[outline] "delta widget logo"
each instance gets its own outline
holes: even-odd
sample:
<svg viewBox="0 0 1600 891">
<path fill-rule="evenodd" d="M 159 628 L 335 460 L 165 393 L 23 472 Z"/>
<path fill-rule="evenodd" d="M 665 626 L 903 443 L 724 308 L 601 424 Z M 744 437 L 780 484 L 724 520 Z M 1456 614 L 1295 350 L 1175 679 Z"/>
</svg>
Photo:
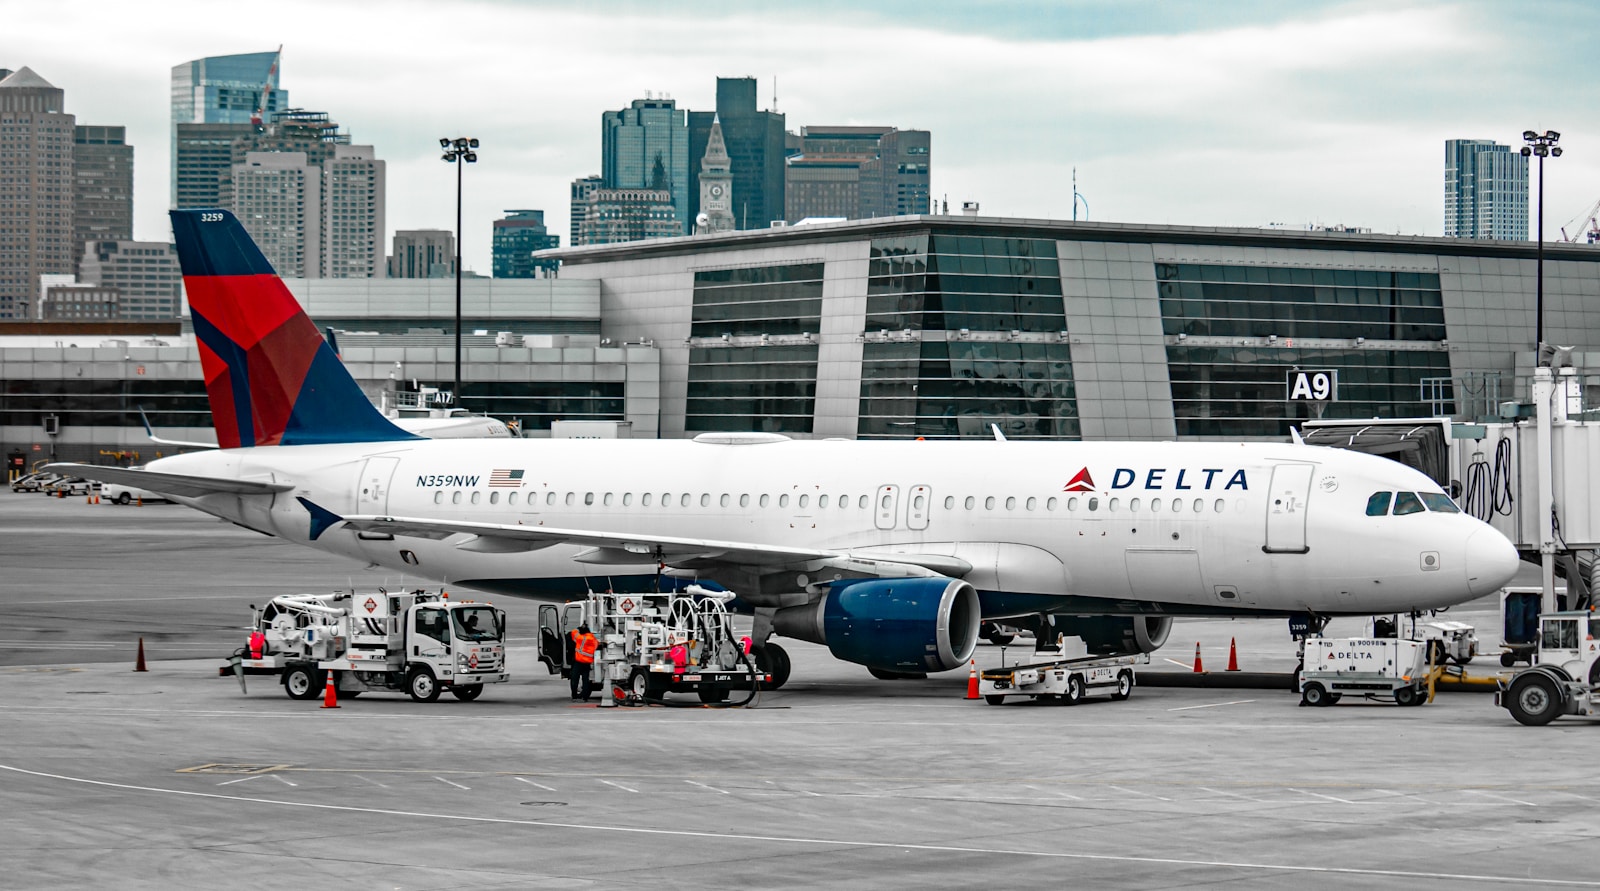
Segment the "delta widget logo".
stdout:
<svg viewBox="0 0 1600 891">
<path fill-rule="evenodd" d="M 1069 481 L 1063 491 L 1068 492 L 1095 492 L 1095 485 L 1088 468 L 1084 467 L 1076 474 Z"/>
</svg>

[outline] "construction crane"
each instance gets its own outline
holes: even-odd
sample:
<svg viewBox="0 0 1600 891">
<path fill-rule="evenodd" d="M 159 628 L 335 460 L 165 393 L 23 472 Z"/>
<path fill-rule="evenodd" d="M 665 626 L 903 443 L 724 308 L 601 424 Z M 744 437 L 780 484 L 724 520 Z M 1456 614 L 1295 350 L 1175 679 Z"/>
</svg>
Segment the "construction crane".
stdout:
<svg viewBox="0 0 1600 891">
<path fill-rule="evenodd" d="M 1583 214 L 1570 220 L 1560 228 L 1563 242 L 1571 243 L 1577 242 L 1581 236 L 1589 244 L 1600 243 L 1600 198 Z M 1570 237 L 1567 232 L 1567 227 L 1578 223 L 1581 219 L 1583 228 L 1575 228 Z"/>
<path fill-rule="evenodd" d="M 282 44 L 276 51 L 259 94 L 259 103 L 251 117 L 251 122 L 258 132 L 264 129 L 264 116 L 270 103 L 270 97 L 273 91 L 273 81 L 276 76 L 281 58 Z"/>
</svg>

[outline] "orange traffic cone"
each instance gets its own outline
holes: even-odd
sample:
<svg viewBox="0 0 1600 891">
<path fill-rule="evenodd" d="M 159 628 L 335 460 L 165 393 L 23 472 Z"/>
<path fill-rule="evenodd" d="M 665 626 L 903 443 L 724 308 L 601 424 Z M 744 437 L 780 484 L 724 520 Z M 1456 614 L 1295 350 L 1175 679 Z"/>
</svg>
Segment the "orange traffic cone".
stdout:
<svg viewBox="0 0 1600 891">
<path fill-rule="evenodd" d="M 94 501 L 92 493 L 86 493 L 85 500 L 85 504 L 94 504 Z"/>
<path fill-rule="evenodd" d="M 137 499 L 136 507 L 137 506 L 142 507 L 142 495 L 140 495 Z"/>
<path fill-rule="evenodd" d="M 323 705 L 321 707 L 325 709 L 336 708 L 340 708 L 337 699 L 337 694 L 334 682 L 334 674 L 331 670 L 326 673 L 326 679 Z"/>
<path fill-rule="evenodd" d="M 145 654 L 143 640 L 141 635 L 138 644 L 138 648 L 136 662 L 135 672 L 147 672 Z"/>
<path fill-rule="evenodd" d="M 1197 641 L 1196 645 L 1193 670 L 1194 673 L 1204 673 L 1204 670 L 1202 662 L 1200 645 Z"/>
<path fill-rule="evenodd" d="M 979 680 L 975 665 L 975 660 L 969 660 L 969 677 L 965 699 L 970 700 L 975 700 L 980 698 L 979 687 Z"/>
<path fill-rule="evenodd" d="M 1238 662 L 1235 638 L 1230 638 L 1230 651 L 1228 663 L 1226 671 L 1235 672 L 1240 670 Z"/>
</svg>

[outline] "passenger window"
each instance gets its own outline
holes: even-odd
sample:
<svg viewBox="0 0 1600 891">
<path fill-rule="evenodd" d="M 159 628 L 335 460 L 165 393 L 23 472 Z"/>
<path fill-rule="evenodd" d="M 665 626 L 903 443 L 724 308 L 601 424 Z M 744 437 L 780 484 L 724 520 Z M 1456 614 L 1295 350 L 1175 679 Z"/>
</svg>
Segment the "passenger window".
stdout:
<svg viewBox="0 0 1600 891">
<path fill-rule="evenodd" d="M 740 496 L 739 503 L 740 507 L 744 508 L 749 506 L 750 500 L 750 496 L 747 494 L 741 494 Z"/>
<path fill-rule="evenodd" d="M 443 504 L 443 490 L 436 490 L 434 498 L 434 504 Z"/>
<path fill-rule="evenodd" d="M 491 504 L 498 504 L 499 500 L 499 494 L 501 494 L 497 491 L 495 492 L 491 492 L 489 500 Z"/>
<path fill-rule="evenodd" d="M 1153 498 L 1150 502 L 1150 508 L 1153 513 L 1158 513 L 1161 511 L 1162 503 L 1161 499 L 1157 498 Z"/>
<path fill-rule="evenodd" d="M 767 494 L 762 494 L 759 499 L 759 507 L 765 508 L 769 506 L 770 496 Z"/>
<path fill-rule="evenodd" d="M 641 506 L 648 507 L 652 505 L 652 493 L 647 492 L 642 494 L 641 499 Z"/>
<path fill-rule="evenodd" d="M 779 498 L 779 508 L 787 508 L 789 503 L 789 494 L 782 494 Z"/>
<path fill-rule="evenodd" d="M 944 509 L 951 510 L 954 508 L 955 500 L 954 496 L 946 496 L 944 503 Z"/>
<path fill-rule="evenodd" d="M 508 494 L 507 501 L 508 505 L 513 505 L 517 504 L 518 498 L 518 492 L 512 492 Z"/>
<path fill-rule="evenodd" d="M 1444 513 L 1460 513 L 1459 507 L 1444 493 L 1435 493 L 1423 492 L 1418 495 L 1429 510 Z"/>
<path fill-rule="evenodd" d="M 1107 508 L 1109 512 L 1116 512 L 1119 508 L 1119 498 L 1112 498 L 1108 500 Z"/>
<path fill-rule="evenodd" d="M 691 503 L 691 493 L 683 493 L 680 497 L 680 507 L 689 507 Z"/>
<path fill-rule="evenodd" d="M 1057 498 L 1053 497 L 1047 499 L 1046 506 L 1046 511 L 1054 512 L 1057 508 Z"/>
<path fill-rule="evenodd" d="M 480 503 L 481 497 L 481 492 L 473 491 L 470 495 L 470 503 L 475 505 Z"/>
<path fill-rule="evenodd" d="M 1367 503 L 1366 512 L 1367 516 L 1384 516 L 1388 514 L 1392 493 L 1388 492 L 1377 492 L 1370 496 Z"/>
<path fill-rule="evenodd" d="M 592 492 L 587 492 L 584 496 L 584 502 L 585 506 L 592 506 L 595 502 L 595 494 Z"/>
<path fill-rule="evenodd" d="M 1140 510 L 1141 504 L 1141 500 L 1137 498 L 1130 499 L 1128 508 L 1130 512 L 1136 513 Z"/>
<path fill-rule="evenodd" d="M 452 493 L 451 503 L 457 505 L 461 503 L 462 497 L 462 492 L 458 490 Z"/>
<path fill-rule="evenodd" d="M 995 496 L 987 496 L 984 503 L 985 510 L 994 510 L 996 502 Z"/>
<path fill-rule="evenodd" d="M 709 507 L 710 501 L 710 497 L 709 493 L 702 493 L 700 497 L 700 507 Z"/>
<path fill-rule="evenodd" d="M 632 506 L 633 495 L 630 491 L 629 493 L 624 493 L 622 497 L 622 502 L 623 506 Z"/>
<path fill-rule="evenodd" d="M 1005 504 L 1006 510 L 1011 511 L 1016 509 L 1016 497 L 1007 497 Z"/>
<path fill-rule="evenodd" d="M 809 503 L 809 494 L 801 494 L 798 499 L 798 508 L 804 509 L 808 507 Z"/>
<path fill-rule="evenodd" d="M 868 495 L 861 495 L 858 499 L 858 509 L 866 510 L 868 506 Z"/>
<path fill-rule="evenodd" d="M 730 495 L 724 492 L 720 497 L 719 502 L 719 506 L 725 508 L 730 505 Z"/>
<path fill-rule="evenodd" d="M 829 496 L 825 494 L 818 497 L 818 508 L 820 509 L 828 507 L 829 501 Z M 919 508 L 920 506 L 920 497 L 919 499 Z"/>
<path fill-rule="evenodd" d="M 1397 492 L 1393 511 L 1394 515 L 1406 515 L 1424 511 L 1425 509 L 1420 499 L 1413 492 Z"/>
<path fill-rule="evenodd" d="M 1203 513 L 1204 507 L 1203 499 L 1197 498 L 1193 500 L 1193 511 L 1196 513 Z"/>
<path fill-rule="evenodd" d="M 575 493 L 567 492 L 564 500 L 565 506 L 573 506 L 575 502 Z"/>
<path fill-rule="evenodd" d="M 975 509 L 975 498 L 972 496 L 967 496 L 964 500 L 964 509 L 969 511 Z"/>
<path fill-rule="evenodd" d="M 447 642 L 449 638 L 449 628 L 445 610 L 436 608 L 419 608 L 415 614 L 415 630 L 417 634 L 442 642 Z"/>
<path fill-rule="evenodd" d="M 1225 501 L 1222 499 L 1217 499 L 1214 503 L 1214 511 L 1219 514 L 1223 512 L 1225 507 Z"/>
<path fill-rule="evenodd" d="M 891 497 L 887 494 L 882 496 L 880 503 L 880 508 L 887 509 L 890 507 Z"/>
<path fill-rule="evenodd" d="M 1036 498 L 1031 497 L 1026 500 L 1025 507 L 1026 511 L 1034 511 L 1036 507 L 1037 502 Z"/>
<path fill-rule="evenodd" d="M 1078 499 L 1075 497 L 1067 499 L 1067 508 L 1069 512 L 1077 511 L 1078 507 Z"/>
<path fill-rule="evenodd" d="M 603 495 L 603 506 L 611 506 L 613 503 L 613 493 L 608 492 Z"/>
<path fill-rule="evenodd" d="M 1171 509 L 1173 513 L 1181 513 L 1183 508 L 1184 502 L 1179 498 L 1174 498 L 1171 503 Z"/>
<path fill-rule="evenodd" d="M 840 495 L 837 499 L 837 505 L 840 510 L 847 509 L 849 505 L 849 496 L 845 495 Z"/>
</svg>

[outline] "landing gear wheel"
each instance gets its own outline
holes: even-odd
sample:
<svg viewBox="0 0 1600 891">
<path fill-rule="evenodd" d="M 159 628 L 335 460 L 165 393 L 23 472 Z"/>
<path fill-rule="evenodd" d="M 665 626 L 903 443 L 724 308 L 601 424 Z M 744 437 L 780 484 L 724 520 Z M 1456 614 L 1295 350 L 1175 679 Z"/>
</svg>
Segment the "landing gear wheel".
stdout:
<svg viewBox="0 0 1600 891">
<path fill-rule="evenodd" d="M 1326 706 L 1331 704 L 1328 692 L 1320 683 L 1313 682 L 1306 685 L 1302 690 L 1301 706 L 1319 707 Z"/>
<path fill-rule="evenodd" d="M 701 686 L 696 690 L 699 698 L 702 703 L 711 704 L 719 704 L 727 701 L 728 697 L 728 690 L 725 688 L 710 688 Z"/>
<path fill-rule="evenodd" d="M 1067 705 L 1076 705 L 1084 701 L 1086 694 L 1084 682 L 1080 675 L 1074 674 L 1069 677 L 1066 691 L 1062 698 L 1062 704 Z"/>
<path fill-rule="evenodd" d="M 984 700 L 988 705 L 995 706 L 1003 705 L 1005 701 L 1005 697 L 1000 695 L 985 695 Z"/>
<path fill-rule="evenodd" d="M 406 688 L 408 693 L 414 701 L 432 703 L 440 697 L 441 689 L 431 670 L 425 667 L 413 668 L 407 677 L 406 682 Z"/>
<path fill-rule="evenodd" d="M 1124 701 L 1130 697 L 1134 684 L 1134 676 L 1131 671 L 1124 669 L 1117 675 L 1117 687 L 1110 697 L 1115 701 Z"/>
<path fill-rule="evenodd" d="M 293 666 L 285 673 L 283 682 L 287 695 L 293 700 L 312 700 L 323 694 L 325 683 L 324 673 L 319 669 L 309 666 Z"/>
<path fill-rule="evenodd" d="M 884 680 L 895 680 L 926 679 L 926 673 L 916 672 L 898 672 L 868 666 L 869 672 L 873 677 Z"/>
<path fill-rule="evenodd" d="M 753 649 L 756 665 L 759 670 L 772 676 L 771 681 L 766 688 L 772 690 L 781 689 L 790 677 L 792 665 L 789 655 L 781 646 L 773 642 L 769 642 Z"/>
<path fill-rule="evenodd" d="M 1423 697 L 1419 690 L 1413 687 L 1404 687 L 1395 690 L 1394 695 L 1396 704 L 1403 707 L 1413 706 L 1418 704 Z"/>
<path fill-rule="evenodd" d="M 465 702 L 470 702 L 476 700 L 480 696 L 483 691 L 483 684 L 472 684 L 470 685 L 453 686 L 449 689 L 453 696 L 459 700 Z"/>
<path fill-rule="evenodd" d="M 1533 673 L 1512 682 L 1508 693 L 1507 706 L 1515 720 L 1526 726 L 1542 726 L 1548 724 L 1558 716 L 1561 710 L 1560 690 L 1550 677 L 1541 673 Z"/>
<path fill-rule="evenodd" d="M 1502 653 L 1500 657 L 1500 664 L 1504 667 L 1512 667 L 1516 664 L 1517 658 L 1514 652 L 1507 651 Z"/>
</svg>

